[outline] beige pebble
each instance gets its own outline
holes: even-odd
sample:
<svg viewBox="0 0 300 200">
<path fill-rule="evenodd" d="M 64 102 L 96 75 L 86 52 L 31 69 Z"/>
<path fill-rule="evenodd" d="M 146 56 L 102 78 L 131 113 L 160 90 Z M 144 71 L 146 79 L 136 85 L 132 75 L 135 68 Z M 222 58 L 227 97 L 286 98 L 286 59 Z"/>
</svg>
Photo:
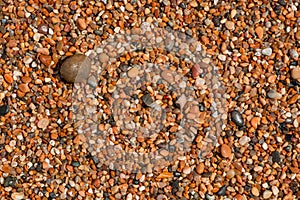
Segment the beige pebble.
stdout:
<svg viewBox="0 0 300 200">
<path fill-rule="evenodd" d="M 297 68 L 292 69 L 291 74 L 292 78 L 295 79 L 300 79 L 300 68 L 297 67 Z"/>
<path fill-rule="evenodd" d="M 266 190 L 265 192 L 264 190 L 263 197 L 264 199 L 268 199 L 272 196 L 272 192 L 270 190 Z"/>
<path fill-rule="evenodd" d="M 12 197 L 13 200 L 21 200 L 25 198 L 24 193 L 22 192 L 13 192 L 11 197 Z"/>
<path fill-rule="evenodd" d="M 259 195 L 259 191 L 257 187 L 252 187 L 252 190 L 251 191 L 254 196 L 258 197 Z"/>
<path fill-rule="evenodd" d="M 134 78 L 139 74 L 139 70 L 135 67 L 132 67 L 128 72 L 128 77 L 133 78 Z"/>
<path fill-rule="evenodd" d="M 230 30 L 234 30 L 235 29 L 235 25 L 234 22 L 230 21 L 226 21 L 225 26 L 226 28 Z"/>
<path fill-rule="evenodd" d="M 39 120 L 38 125 L 37 123 L 38 128 L 44 129 L 48 127 L 46 126 L 48 126 L 50 121 L 49 120 L 48 118 L 41 118 L 43 119 Z"/>
</svg>

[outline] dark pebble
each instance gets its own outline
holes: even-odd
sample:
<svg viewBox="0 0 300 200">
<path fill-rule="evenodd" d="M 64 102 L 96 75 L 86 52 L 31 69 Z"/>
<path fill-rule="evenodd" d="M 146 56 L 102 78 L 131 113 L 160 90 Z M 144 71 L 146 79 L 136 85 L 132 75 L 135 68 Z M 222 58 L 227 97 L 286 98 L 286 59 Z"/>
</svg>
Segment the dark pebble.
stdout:
<svg viewBox="0 0 300 200">
<path fill-rule="evenodd" d="M 286 141 L 291 142 L 292 138 L 292 134 L 286 134 L 285 137 Z"/>
<path fill-rule="evenodd" d="M 43 24 L 43 23 L 39 25 L 38 28 L 38 32 L 42 33 L 43 34 L 47 34 L 48 32 L 48 25 L 47 24 Z"/>
<path fill-rule="evenodd" d="M 71 165 L 74 167 L 76 167 L 80 166 L 80 162 L 76 161 L 72 161 Z"/>
<path fill-rule="evenodd" d="M 134 185 L 138 185 L 139 184 L 139 180 L 135 179 L 134 178 L 133 183 Z"/>
<path fill-rule="evenodd" d="M 4 187 L 14 187 L 16 183 L 16 178 L 14 177 L 9 176 L 5 178 L 4 181 L 4 185 L 3 183 Z"/>
<path fill-rule="evenodd" d="M 243 126 L 244 124 L 244 120 L 242 116 L 238 111 L 235 110 L 231 112 L 231 120 L 238 126 Z"/>
<path fill-rule="evenodd" d="M 150 94 L 145 94 L 142 98 L 142 100 L 145 105 L 150 107 L 153 103 L 154 101 L 151 96 Z"/>
<path fill-rule="evenodd" d="M 181 175 L 181 173 L 177 171 L 174 172 L 174 177 L 180 177 Z"/>
<path fill-rule="evenodd" d="M 4 105 L 0 106 L 0 116 L 3 116 L 7 114 L 10 110 L 9 106 L 7 105 Z"/>
<path fill-rule="evenodd" d="M 273 162 L 277 162 L 277 163 L 281 161 L 280 154 L 278 151 L 273 151 L 272 154 L 272 160 Z"/>
<path fill-rule="evenodd" d="M 199 107 L 200 112 L 204 112 L 205 111 L 205 107 L 203 103 L 201 103 L 200 102 Z"/>
<path fill-rule="evenodd" d="M 214 200 L 216 198 L 212 195 L 208 194 L 205 195 L 205 200 Z"/>
<path fill-rule="evenodd" d="M 226 190 L 227 186 L 222 186 L 217 193 L 217 195 L 222 196 L 226 195 Z"/>
<path fill-rule="evenodd" d="M 214 24 L 215 27 L 219 27 L 220 25 L 220 21 L 221 17 L 219 16 L 214 16 L 212 20 Z"/>
</svg>

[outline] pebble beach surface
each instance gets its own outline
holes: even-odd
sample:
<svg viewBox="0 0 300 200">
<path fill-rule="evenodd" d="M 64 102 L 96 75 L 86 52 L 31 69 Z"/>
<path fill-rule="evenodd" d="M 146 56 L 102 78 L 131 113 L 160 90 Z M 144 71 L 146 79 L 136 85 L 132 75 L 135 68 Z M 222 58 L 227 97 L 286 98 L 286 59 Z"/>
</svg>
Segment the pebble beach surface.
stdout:
<svg viewBox="0 0 300 200">
<path fill-rule="evenodd" d="M 155 200 L 174 199 L 196 200 L 201 199 L 235 199 L 239 200 L 278 199 L 289 200 L 300 199 L 300 97 L 299 92 L 300 82 L 299 49 L 300 31 L 300 2 L 280 0 L 273 1 L 261 0 L 220 1 L 142 0 L 121 1 L 101 0 L 92 1 L 52 0 L 1 0 L 0 5 L 0 200 L 43 199 L 151 199 Z M 186 112 L 189 119 L 195 118 L 196 112 L 200 116 L 197 129 L 190 129 L 196 136 L 190 144 L 189 151 L 168 162 L 159 170 L 150 170 L 152 161 L 148 160 L 144 170 L 137 167 L 135 173 L 130 169 L 114 169 L 108 164 L 104 164 L 94 148 L 98 141 L 89 139 L 96 137 L 86 124 L 81 125 L 87 134 L 81 134 L 76 123 L 71 123 L 75 113 L 71 102 L 77 82 L 87 82 L 85 90 L 99 92 L 99 97 L 87 105 L 97 105 L 102 116 L 98 119 L 97 129 L 109 133 L 109 141 L 127 150 L 132 149 L 149 152 L 174 138 L 173 133 L 181 129 L 178 122 L 182 117 L 180 107 L 186 99 L 176 99 L 178 95 L 169 89 L 174 82 L 194 88 L 199 108 Z M 154 140 L 120 131 L 118 122 L 114 121 L 114 115 L 123 120 L 123 115 L 110 109 L 121 80 L 136 79 L 142 75 L 139 65 L 145 61 L 152 61 L 157 64 L 169 62 L 175 65 L 159 74 L 165 80 L 158 84 L 143 84 L 138 92 L 123 90 L 131 95 L 132 100 L 122 102 L 135 114 L 132 118 L 132 124 L 145 127 L 153 122 L 150 110 L 157 101 L 164 108 L 166 124 Z M 119 49 L 108 46 L 104 52 L 99 48 L 110 36 L 134 30 L 146 23 L 169 32 L 176 31 L 184 33 L 185 37 L 193 38 L 201 44 L 201 55 L 205 60 L 192 65 L 181 58 L 186 52 L 172 52 L 172 39 L 164 41 L 166 51 L 143 49 L 121 56 L 118 60 L 114 58 Z M 218 127 L 208 127 L 212 115 L 208 110 L 213 104 L 202 83 L 205 77 L 212 77 L 204 69 L 209 69 L 215 66 L 220 75 L 219 79 L 225 91 L 222 96 L 226 102 L 225 124 L 211 151 L 201 158 L 198 153 L 203 147 L 204 132 Z M 101 75 L 94 73 L 92 65 L 96 63 L 93 52 L 97 53 L 97 63 L 115 63 L 105 69 Z M 176 145 L 171 145 L 168 150 L 159 151 L 161 156 L 178 153 Z M 180 78 L 173 76 L 174 72 L 181 74 Z M 78 99 L 84 100 L 85 96 L 78 95 Z M 94 116 L 87 116 L 90 123 Z"/>
</svg>

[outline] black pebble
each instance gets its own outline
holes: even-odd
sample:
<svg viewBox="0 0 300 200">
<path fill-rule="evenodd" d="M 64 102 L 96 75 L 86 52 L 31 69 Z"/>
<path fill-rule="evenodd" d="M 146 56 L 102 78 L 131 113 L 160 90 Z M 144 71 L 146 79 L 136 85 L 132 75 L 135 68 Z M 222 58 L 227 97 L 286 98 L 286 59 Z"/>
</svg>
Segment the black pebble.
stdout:
<svg viewBox="0 0 300 200">
<path fill-rule="evenodd" d="M 285 137 L 286 141 L 291 142 L 292 138 L 292 134 L 286 134 Z"/>
<path fill-rule="evenodd" d="M 224 196 L 226 194 L 226 190 L 227 186 L 222 186 L 217 193 L 217 195 L 222 196 Z"/>
<path fill-rule="evenodd" d="M 0 106 L 0 116 L 4 116 L 6 114 L 10 111 L 10 109 L 8 105 L 4 105 Z"/>
<path fill-rule="evenodd" d="M 277 163 L 281 161 L 280 154 L 278 151 L 273 151 L 272 154 L 272 160 L 273 162 L 277 162 Z"/>
<path fill-rule="evenodd" d="M 238 126 L 243 126 L 244 124 L 244 120 L 242 116 L 238 111 L 235 110 L 231 112 L 231 120 Z"/>
</svg>

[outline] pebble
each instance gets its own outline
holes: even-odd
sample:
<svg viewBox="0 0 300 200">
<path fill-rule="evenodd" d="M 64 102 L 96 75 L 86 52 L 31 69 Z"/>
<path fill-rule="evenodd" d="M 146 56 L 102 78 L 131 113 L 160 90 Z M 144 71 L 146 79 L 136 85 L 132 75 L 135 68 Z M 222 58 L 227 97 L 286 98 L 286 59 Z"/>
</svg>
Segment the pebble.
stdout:
<svg viewBox="0 0 300 200">
<path fill-rule="evenodd" d="M 198 174 L 202 174 L 204 171 L 205 167 L 204 163 L 201 163 L 196 166 L 196 171 Z"/>
<path fill-rule="evenodd" d="M 3 186 L 6 187 L 14 187 L 16 183 L 16 178 L 11 176 L 9 176 L 5 178 L 4 181 Z"/>
<path fill-rule="evenodd" d="M 174 82 L 174 78 L 171 70 L 164 70 L 161 74 L 162 78 L 169 83 L 173 83 Z"/>
<path fill-rule="evenodd" d="M 268 47 L 268 48 L 263 49 L 262 52 L 263 55 L 270 56 L 272 55 L 272 48 Z"/>
<path fill-rule="evenodd" d="M 229 30 L 234 30 L 235 29 L 235 25 L 234 22 L 230 21 L 226 21 L 225 24 L 226 28 Z"/>
<path fill-rule="evenodd" d="M 219 54 L 218 57 L 218 59 L 222 61 L 226 61 L 226 56 L 222 54 Z"/>
<path fill-rule="evenodd" d="M 99 58 L 100 62 L 105 63 L 107 63 L 109 60 L 109 56 L 105 53 L 101 53 L 99 56 Z"/>
<path fill-rule="evenodd" d="M 298 60 L 299 55 L 297 51 L 295 49 L 291 49 L 290 48 L 289 53 L 292 59 L 297 60 Z"/>
<path fill-rule="evenodd" d="M 137 67 L 132 67 L 128 72 L 128 74 L 127 72 L 128 77 L 133 78 L 137 77 L 139 73 L 139 71 Z"/>
<path fill-rule="evenodd" d="M 272 161 L 278 163 L 281 161 L 280 154 L 278 151 L 273 151 L 272 154 Z"/>
<path fill-rule="evenodd" d="M 10 84 L 13 82 L 13 77 L 11 75 L 7 74 L 5 74 L 4 77 L 5 81 Z"/>
<path fill-rule="evenodd" d="M 226 190 L 227 186 L 223 186 L 218 190 L 217 195 L 221 196 L 225 196 L 226 194 Z"/>
<path fill-rule="evenodd" d="M 130 3 L 127 3 L 125 7 L 126 10 L 130 12 L 131 12 L 135 9 L 134 8 Z"/>
<path fill-rule="evenodd" d="M 28 84 L 22 83 L 24 84 L 20 84 L 18 87 L 21 92 L 26 93 L 30 91 L 29 86 L 28 88 Z"/>
<path fill-rule="evenodd" d="M 239 111 L 234 110 L 234 111 L 231 112 L 231 120 L 238 126 L 243 126 L 244 124 L 244 120 L 242 116 Z"/>
<path fill-rule="evenodd" d="M 7 114 L 8 112 L 9 114 L 10 108 L 8 105 L 3 105 L 1 106 L 0 107 L 0 116 L 3 116 Z"/>
<path fill-rule="evenodd" d="M 143 103 L 148 106 L 151 107 L 154 102 L 154 101 L 151 96 L 150 94 L 145 94 L 142 98 Z"/>
<path fill-rule="evenodd" d="M 277 196 L 279 194 L 279 190 L 278 187 L 274 186 L 271 187 L 273 188 L 271 188 L 274 195 L 275 196 Z"/>
<path fill-rule="evenodd" d="M 223 157 L 227 158 L 231 157 L 232 151 L 231 153 L 231 149 L 227 144 L 223 144 L 221 147 L 221 153 Z"/>
<path fill-rule="evenodd" d="M 85 19 L 81 18 L 78 18 L 77 21 L 78 26 L 80 30 L 85 30 L 87 27 L 87 23 L 86 25 Z"/>
<path fill-rule="evenodd" d="M 192 69 L 192 76 L 193 78 L 197 78 L 200 74 L 200 65 L 199 64 L 195 64 Z"/>
<path fill-rule="evenodd" d="M 90 73 L 91 69 L 91 63 L 90 59 L 86 56 L 82 54 L 76 54 L 74 55 L 69 57 L 64 60 L 61 66 L 60 71 L 62 78 L 68 82 L 72 83 L 77 82 L 81 82 L 87 79 Z"/>
<path fill-rule="evenodd" d="M 41 23 L 38 27 L 38 32 L 43 34 L 47 34 L 48 32 L 48 25 L 43 23 Z"/>
<path fill-rule="evenodd" d="M 291 72 L 291 77 L 294 79 L 300 79 L 300 68 L 298 67 L 294 68 L 293 68 Z"/>
<path fill-rule="evenodd" d="M 52 60 L 51 56 L 47 55 L 41 55 L 40 54 L 39 59 L 41 62 L 42 63 L 46 66 L 48 66 L 46 67 L 50 66 Z"/>
<path fill-rule="evenodd" d="M 246 145 L 251 139 L 247 136 L 242 136 L 239 140 L 239 144 L 242 146 Z"/>
<path fill-rule="evenodd" d="M 268 199 L 272 196 L 272 192 L 269 190 L 267 190 L 263 192 L 263 197 L 264 199 Z"/>
<path fill-rule="evenodd" d="M 22 192 L 13 192 L 11 197 L 12 197 L 13 200 L 21 200 L 25 198 L 24 193 Z"/>
<path fill-rule="evenodd" d="M 258 197 L 259 196 L 259 192 L 258 188 L 254 186 L 255 187 L 252 187 L 251 191 L 254 196 Z"/>
<path fill-rule="evenodd" d="M 279 99 L 283 96 L 274 90 L 270 90 L 267 94 L 268 97 L 272 99 Z"/>
<path fill-rule="evenodd" d="M 259 39 L 262 39 L 264 34 L 264 29 L 262 27 L 258 26 L 259 27 L 256 27 L 255 31 Z"/>
<path fill-rule="evenodd" d="M 48 124 L 49 126 L 50 120 L 47 118 L 41 118 L 43 119 L 39 120 L 38 125 L 37 123 L 38 128 L 44 129 L 47 128 Z"/>
</svg>

